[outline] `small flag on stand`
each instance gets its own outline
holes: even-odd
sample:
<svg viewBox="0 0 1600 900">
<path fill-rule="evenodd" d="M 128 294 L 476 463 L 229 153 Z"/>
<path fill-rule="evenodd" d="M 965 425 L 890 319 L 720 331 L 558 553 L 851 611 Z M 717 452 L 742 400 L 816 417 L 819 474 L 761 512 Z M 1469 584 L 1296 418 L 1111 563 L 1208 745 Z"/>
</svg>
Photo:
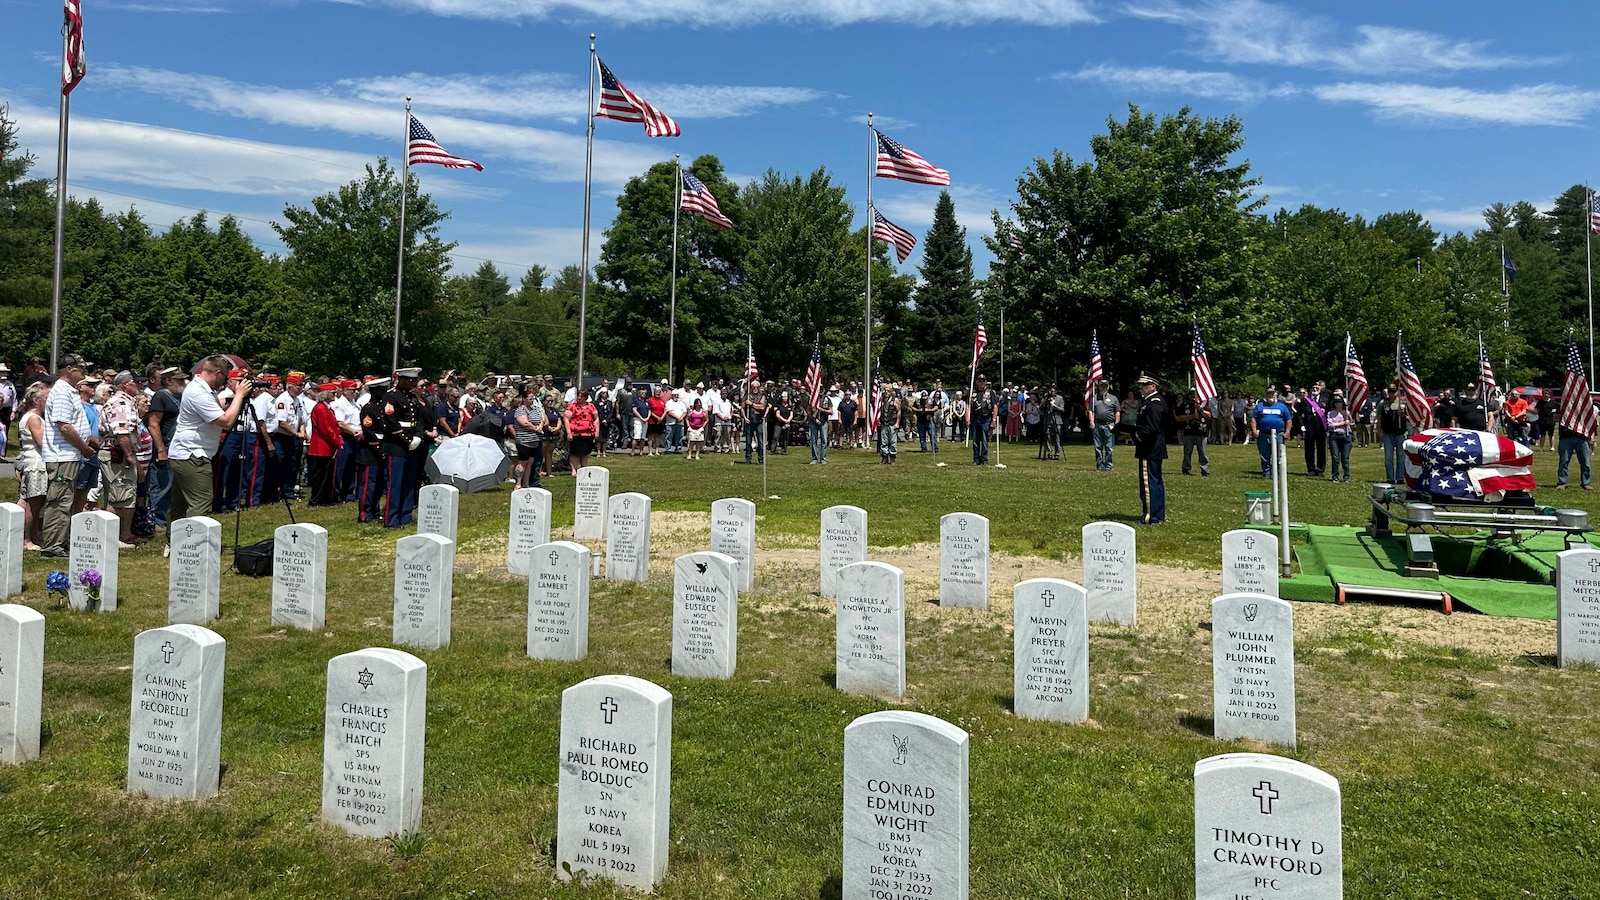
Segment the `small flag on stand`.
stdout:
<svg viewBox="0 0 1600 900">
<path fill-rule="evenodd" d="M 1201 404 L 1207 404 L 1218 395 L 1197 320 L 1192 320 L 1193 334 L 1191 357 L 1197 394 Z"/>
<path fill-rule="evenodd" d="M 1350 337 L 1347 332 L 1347 342 L 1345 368 L 1346 392 L 1348 396 L 1348 411 L 1353 415 L 1359 415 L 1370 393 L 1370 385 L 1367 379 Z"/>
<path fill-rule="evenodd" d="M 1097 382 L 1103 378 L 1103 363 L 1098 343 L 1097 330 L 1092 332 L 1091 340 L 1090 357 L 1084 395 L 1085 411 L 1092 414 L 1092 402 L 1095 394 Z"/>
<path fill-rule="evenodd" d="M 804 378 L 803 385 L 809 399 L 810 408 L 814 410 L 819 406 L 822 394 L 822 373 L 820 349 L 820 333 L 816 340 Z"/>
<path fill-rule="evenodd" d="M 682 175 L 681 209 L 696 212 L 709 223 L 725 229 L 733 229 L 733 222 L 722 213 L 716 200 L 704 183 L 685 171 Z"/>
<path fill-rule="evenodd" d="M 934 167 L 923 158 L 908 148 L 874 129 L 878 144 L 876 176 L 922 184 L 947 186 L 951 183 L 948 171 Z"/>
<path fill-rule="evenodd" d="M 1590 386 L 1575 339 L 1570 334 L 1562 399 L 1559 409 L 1559 424 L 1567 433 L 1580 435 L 1592 439 L 1596 435 L 1597 411 L 1590 390 Z"/>
<path fill-rule="evenodd" d="M 414 116 L 410 116 L 410 138 L 407 148 L 407 161 L 409 165 L 422 164 L 437 164 L 453 168 L 471 168 L 482 172 L 483 166 L 474 161 L 450 154 L 436 142 L 434 135 Z"/>
<path fill-rule="evenodd" d="M 83 24 L 81 10 L 81 0 L 64 0 L 64 13 L 67 36 L 63 68 L 62 91 L 63 95 L 69 94 L 82 81 L 86 74 L 86 66 L 83 44 Z"/>
<path fill-rule="evenodd" d="M 988 341 L 985 327 L 983 323 L 983 313 L 981 302 L 978 308 L 978 320 L 974 338 L 973 359 L 970 367 L 975 371 L 988 345 Z"/>
<path fill-rule="evenodd" d="M 899 262 L 904 263 L 917 243 L 913 235 L 884 217 L 875 207 L 872 211 L 873 223 L 873 239 L 881 240 L 893 246 Z"/>
<path fill-rule="evenodd" d="M 1480 333 L 1478 341 L 1479 345 L 1479 379 L 1481 395 L 1486 398 L 1498 387 L 1495 374 Z"/>
<path fill-rule="evenodd" d="M 1413 427 L 1420 430 L 1428 428 L 1431 420 L 1431 407 L 1411 358 L 1402 341 L 1397 338 L 1396 373 L 1405 402 L 1407 419 Z"/>
<path fill-rule="evenodd" d="M 648 137 L 676 137 L 681 135 L 681 129 L 673 119 L 658 110 L 629 90 L 618 81 L 609 68 L 597 56 L 601 77 L 601 90 L 595 116 L 625 122 L 643 123 Z"/>
</svg>

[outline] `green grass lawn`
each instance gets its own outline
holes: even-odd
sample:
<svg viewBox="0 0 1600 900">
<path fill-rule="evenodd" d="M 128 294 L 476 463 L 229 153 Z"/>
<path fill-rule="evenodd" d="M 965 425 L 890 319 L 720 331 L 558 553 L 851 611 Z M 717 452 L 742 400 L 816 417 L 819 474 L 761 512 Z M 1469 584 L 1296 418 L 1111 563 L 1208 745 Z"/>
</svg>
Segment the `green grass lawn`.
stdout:
<svg viewBox="0 0 1600 900">
<path fill-rule="evenodd" d="M 221 794 L 206 803 L 156 803 L 124 795 L 132 642 L 138 631 L 165 624 L 166 565 L 157 546 L 123 553 L 120 610 L 103 616 L 59 610 L 44 598 L 45 560 L 29 558 L 23 602 L 47 614 L 43 758 L 0 770 L 0 897 L 625 897 L 607 884 L 570 885 L 553 880 L 560 690 L 590 676 L 622 672 L 655 681 L 674 693 L 671 862 L 659 895 L 672 898 L 825 898 L 837 896 L 841 853 L 842 729 L 855 717 L 890 705 L 834 691 L 832 607 L 815 596 L 815 563 L 776 562 L 758 571 L 756 590 L 741 600 L 738 675 L 726 683 L 672 677 L 670 576 L 643 585 L 593 583 L 588 659 L 578 663 L 533 662 L 523 655 L 527 584 L 503 573 L 508 492 L 463 496 L 451 647 L 415 653 L 429 664 L 426 778 L 421 838 L 392 843 L 355 838 L 319 823 L 324 669 L 331 656 L 389 642 L 394 532 L 354 523 L 350 507 L 295 512 L 330 529 L 327 628 L 293 633 L 269 625 L 270 583 L 225 574 L 221 618 L 210 626 L 228 640 Z M 1600 871 L 1600 671 L 1555 669 L 1539 657 L 1493 657 L 1446 646 L 1398 646 L 1375 626 L 1392 609 L 1355 604 L 1338 609 L 1334 627 L 1296 647 L 1301 745 L 1286 754 L 1329 771 L 1343 784 L 1346 888 L 1349 897 L 1595 897 Z M 1012 716 L 1009 612 L 923 609 L 907 616 L 908 707 L 946 719 L 971 733 L 971 879 L 974 898 L 1166 898 L 1192 895 L 1192 765 L 1210 754 L 1258 748 L 1210 738 L 1210 634 L 1202 619 L 1135 631 L 1093 626 L 1091 724 L 1068 726 L 1022 721 Z M 995 550 L 1059 560 L 1077 550 L 1081 525 L 1100 519 L 1135 521 L 1139 510 L 1130 449 L 1119 448 L 1115 473 L 1095 473 L 1090 448 L 1073 443 L 1064 462 L 1040 463 L 1025 444 L 999 450 L 1007 469 L 975 469 L 957 446 L 939 454 L 947 469 L 912 451 L 887 468 L 870 453 L 832 453 L 828 466 L 807 466 L 804 449 L 771 460 L 765 501 L 759 466 L 729 465 L 732 457 L 611 459 L 612 490 L 649 493 L 657 511 L 701 512 L 723 495 L 757 499 L 761 548 L 815 548 L 820 509 L 846 502 L 867 508 L 875 547 L 936 541 L 939 514 L 960 510 L 989 515 Z M 1182 477 L 1169 461 L 1169 525 L 1139 531 L 1142 562 L 1215 569 L 1219 534 L 1243 521 L 1244 492 L 1261 488 L 1252 447 L 1214 451 L 1212 477 Z M 1355 525 L 1367 517 L 1366 486 L 1292 478 L 1294 518 Z M 246 513 L 241 541 L 262 540 L 286 520 L 282 505 Z M 572 479 L 552 477 L 557 533 L 572 522 Z M 1540 500 L 1599 511 L 1595 493 L 1540 491 Z M 1357 451 L 1357 477 L 1382 474 L 1377 450 Z M 1553 484 L 1554 454 L 1539 454 L 1539 481 Z"/>
</svg>

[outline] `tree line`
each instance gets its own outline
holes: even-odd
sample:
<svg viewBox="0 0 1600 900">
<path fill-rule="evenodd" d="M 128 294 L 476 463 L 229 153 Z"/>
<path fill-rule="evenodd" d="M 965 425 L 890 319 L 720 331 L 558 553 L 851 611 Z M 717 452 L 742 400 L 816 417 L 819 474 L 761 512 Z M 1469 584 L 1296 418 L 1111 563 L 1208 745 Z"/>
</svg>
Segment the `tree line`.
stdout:
<svg viewBox="0 0 1600 900">
<path fill-rule="evenodd" d="M 1111 378 L 1122 385 L 1144 370 L 1181 385 L 1188 369 L 1193 321 L 1201 326 L 1213 370 L 1222 386 L 1257 391 L 1269 380 L 1301 383 L 1340 375 L 1347 331 L 1374 382 L 1391 372 L 1398 330 L 1428 386 L 1460 385 L 1475 378 L 1480 332 L 1503 384 L 1559 382 L 1567 327 L 1586 321 L 1587 191 L 1575 184 L 1544 211 L 1525 201 L 1490 206 L 1474 233 L 1443 236 L 1414 211 L 1387 212 L 1373 220 L 1311 205 L 1265 213 L 1239 118 L 1147 113 L 1132 105 L 1125 119 L 1110 118 L 1081 161 L 1057 149 L 1019 175 L 1011 210 L 993 212 L 995 262 L 986 278 L 974 277 L 968 239 L 948 192 L 940 195 L 916 276 L 895 271 L 886 244 L 872 242 L 873 354 L 886 377 L 965 379 L 981 305 L 991 344 L 983 373 L 995 377 L 1002 315 L 1008 381 L 1082 383 L 1094 331 Z M 346 373 L 386 369 L 392 333 L 401 175 L 381 158 L 359 178 L 302 206 L 287 205 L 275 230 L 288 252 L 266 253 L 233 220 L 197 214 L 158 233 L 137 213 L 69 199 L 66 225 L 63 346 L 110 365 L 146 360 L 185 365 L 209 352 L 236 352 L 263 366 Z M 819 336 L 829 377 L 846 380 L 861 370 L 868 241 L 845 190 L 824 167 L 800 176 L 770 171 L 743 187 L 729 181 L 718 158 L 706 154 L 686 167 L 709 188 L 737 227 L 721 230 L 688 213 L 679 218 L 675 336 L 670 334 L 674 165 L 658 163 L 625 184 L 589 285 L 586 369 L 664 378 L 671 340 L 676 379 L 739 375 L 749 340 L 764 372 L 800 374 Z M 532 267 L 516 286 L 491 262 L 455 275 L 439 228 L 449 215 L 412 181 L 407 190 L 402 357 L 427 369 L 562 374 L 575 368 L 581 270 Z M 50 182 L 29 176 L 36 158 L 17 147 L 15 126 L 0 107 L 0 355 L 17 362 L 48 350 L 54 205 Z M 1503 295 L 1501 245 L 1518 271 Z"/>
</svg>

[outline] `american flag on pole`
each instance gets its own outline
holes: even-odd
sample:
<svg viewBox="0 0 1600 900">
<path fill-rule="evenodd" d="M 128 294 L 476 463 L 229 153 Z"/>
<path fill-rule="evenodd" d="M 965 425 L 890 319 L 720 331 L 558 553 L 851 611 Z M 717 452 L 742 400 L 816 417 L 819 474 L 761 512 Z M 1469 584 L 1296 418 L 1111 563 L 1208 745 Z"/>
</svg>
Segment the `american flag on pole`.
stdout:
<svg viewBox="0 0 1600 900">
<path fill-rule="evenodd" d="M 1590 231 L 1593 233 L 1600 233 L 1600 195 L 1590 192 L 1590 213 L 1589 217 L 1590 225 Z"/>
<path fill-rule="evenodd" d="M 914 236 L 882 215 L 875 207 L 872 211 L 874 239 L 881 240 L 893 246 L 899 262 L 904 263 L 910 254 L 916 243 Z"/>
<path fill-rule="evenodd" d="M 1569 434 L 1577 434 L 1591 439 L 1596 435 L 1597 414 L 1577 343 L 1570 333 L 1565 378 L 1563 388 L 1563 395 L 1559 409 L 1559 425 Z"/>
<path fill-rule="evenodd" d="M 981 301 L 978 308 L 978 319 L 974 339 L 973 356 L 971 368 L 975 371 L 988 344 L 987 334 L 983 321 L 983 311 Z"/>
<path fill-rule="evenodd" d="M 472 160 L 455 156 L 444 150 L 436 141 L 433 134 L 414 116 L 410 116 L 410 138 L 407 148 L 407 160 L 409 165 L 422 164 L 437 164 L 453 168 L 465 168 L 469 167 L 482 172 L 483 166 Z"/>
<path fill-rule="evenodd" d="M 747 337 L 747 341 L 748 353 L 747 364 L 744 375 L 744 380 L 747 388 L 759 379 L 759 372 L 753 350 L 753 338 Z"/>
<path fill-rule="evenodd" d="M 1201 404 L 1207 404 L 1218 395 L 1198 324 L 1195 319 L 1193 323 L 1193 338 L 1191 352 L 1191 360 L 1194 372 L 1195 386 Z"/>
<path fill-rule="evenodd" d="M 681 135 L 681 130 L 675 121 L 655 108 L 622 85 L 605 64 L 596 57 L 601 75 L 601 90 L 595 116 L 625 122 L 643 123 L 648 137 L 675 137 Z"/>
<path fill-rule="evenodd" d="M 1345 368 L 1346 392 L 1348 396 L 1348 411 L 1354 415 L 1359 415 L 1370 393 L 1370 386 L 1348 332 L 1347 340 Z"/>
<path fill-rule="evenodd" d="M 681 209 L 696 212 L 709 223 L 725 229 L 733 228 L 733 222 L 722 213 L 716 200 L 704 183 L 685 171 L 682 176 Z"/>
<path fill-rule="evenodd" d="M 871 431 L 876 432 L 879 427 L 881 419 L 882 387 L 881 372 L 875 371 L 870 397 L 868 415 Z"/>
<path fill-rule="evenodd" d="M 1396 375 L 1405 404 L 1407 419 L 1413 427 L 1419 430 L 1428 428 L 1431 420 L 1431 408 L 1419 377 L 1415 370 L 1412 360 L 1401 339 L 1397 338 Z"/>
<path fill-rule="evenodd" d="M 913 151 L 874 129 L 878 144 L 876 176 L 929 185 L 950 185 L 949 171 L 934 167 Z"/>
<path fill-rule="evenodd" d="M 1478 340 L 1479 346 L 1479 379 L 1481 395 L 1486 398 L 1497 388 L 1497 380 L 1480 332 Z"/>
<path fill-rule="evenodd" d="M 1084 395 L 1085 412 L 1092 413 L 1092 403 L 1095 393 L 1097 383 L 1103 378 L 1103 363 L 1098 343 L 1097 330 L 1092 331 L 1089 365 Z"/>
<path fill-rule="evenodd" d="M 69 94 L 83 79 L 86 73 L 86 65 L 83 46 L 83 24 L 81 10 L 81 0 L 64 0 L 64 13 L 67 36 L 63 67 L 62 91 L 63 95 Z"/>
<path fill-rule="evenodd" d="M 814 410 L 820 405 L 822 393 L 822 371 L 820 349 L 820 333 L 816 339 L 804 378 L 803 385 L 809 399 L 809 407 Z"/>
</svg>

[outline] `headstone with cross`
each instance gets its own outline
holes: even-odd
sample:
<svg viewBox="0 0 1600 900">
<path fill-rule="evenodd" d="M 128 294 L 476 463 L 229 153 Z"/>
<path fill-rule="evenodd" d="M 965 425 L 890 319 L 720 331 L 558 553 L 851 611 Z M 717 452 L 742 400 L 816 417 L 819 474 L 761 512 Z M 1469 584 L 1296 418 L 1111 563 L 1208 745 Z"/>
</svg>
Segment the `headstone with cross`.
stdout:
<svg viewBox="0 0 1600 900">
<path fill-rule="evenodd" d="M 24 532 L 25 512 L 19 504 L 6 502 L 0 504 L 0 600 L 18 594 L 22 591 Z"/>
<path fill-rule="evenodd" d="M 83 574 L 91 570 L 98 573 L 101 580 L 96 608 L 101 612 L 113 612 L 118 606 L 118 576 L 120 519 L 114 514 L 104 511 L 89 511 L 76 514 L 71 519 L 69 566 L 69 602 L 73 609 L 86 610 L 91 606 L 90 590 L 83 582 Z"/>
<path fill-rule="evenodd" d="M 551 541 L 552 493 L 544 488 L 531 487 L 512 491 L 510 502 L 507 570 L 512 575 L 530 576 L 534 548 Z"/>
<path fill-rule="evenodd" d="M 1080 586 L 1061 579 L 1039 578 L 1018 582 L 1013 591 L 1014 645 L 1014 712 L 1018 717 L 1063 722 L 1081 722 L 1089 717 L 1089 666 L 1086 591 Z"/>
<path fill-rule="evenodd" d="M 710 550 L 733 558 L 738 566 L 738 588 L 742 593 L 753 590 L 753 575 L 756 557 L 756 510 L 753 502 L 740 498 L 725 498 L 712 502 L 711 509 Z"/>
<path fill-rule="evenodd" d="M 611 497 L 605 561 L 606 577 L 615 580 L 643 582 L 648 579 L 650 552 L 651 498 L 641 493 L 624 493 Z"/>
<path fill-rule="evenodd" d="M 1216 756 L 1199 761 L 1194 768 L 1195 835 L 1195 897 L 1199 900 L 1237 900 L 1241 898 L 1291 898 L 1295 900 L 1339 900 L 1342 896 L 1342 806 L 1339 782 L 1326 772 L 1298 761 L 1266 754 L 1241 753 Z"/>
<path fill-rule="evenodd" d="M 411 654 L 391 648 L 368 648 L 335 657 L 328 662 L 324 722 L 324 747 L 321 818 L 326 823 L 360 836 L 378 838 L 415 832 L 419 827 L 422 809 L 427 677 L 426 663 Z"/>
<path fill-rule="evenodd" d="M 579 470 L 574 481 L 574 541 L 605 539 L 609 521 L 609 470 L 600 466 L 588 466 Z"/>
<path fill-rule="evenodd" d="M 840 573 L 845 566 L 867 560 L 868 515 L 865 510 L 855 506 L 839 505 L 822 510 L 820 518 L 820 592 L 822 597 L 837 597 Z"/>
<path fill-rule="evenodd" d="M 941 516 L 939 529 L 940 539 L 939 604 L 946 607 L 989 608 L 989 520 L 983 516 L 962 511 Z"/>
<path fill-rule="evenodd" d="M 1293 621 L 1292 607 L 1288 602 L 1261 594 L 1234 593 L 1221 596 L 1212 601 L 1213 678 L 1214 684 L 1214 735 L 1221 740 L 1250 738 L 1291 747 L 1296 744 L 1296 712 Z"/>
<path fill-rule="evenodd" d="M 842 896 L 963 900 L 968 896 L 969 838 L 969 735 L 962 729 L 941 719 L 912 711 L 892 710 L 863 715 L 844 729 Z"/>
<path fill-rule="evenodd" d="M 219 786 L 225 640 L 211 630 L 194 624 L 178 624 L 142 632 L 135 637 L 126 785 L 129 792 L 159 799 L 202 800 L 216 795 Z"/>
<path fill-rule="evenodd" d="M 841 571 L 836 604 L 836 688 L 847 693 L 896 699 L 904 697 L 906 679 L 904 573 L 898 568 L 881 562 L 859 562 L 847 566 Z"/>
<path fill-rule="evenodd" d="M 665 875 L 668 867 L 673 695 L 649 681 L 621 674 L 593 677 L 566 689 L 562 695 L 559 747 L 558 808 L 555 869 L 559 878 L 571 878 L 582 872 L 642 891 L 651 891 Z"/>
<path fill-rule="evenodd" d="M 1557 660 L 1563 666 L 1576 662 L 1600 664 L 1600 550 L 1587 548 L 1568 550 L 1557 554 L 1554 579 L 1557 598 Z"/>
<path fill-rule="evenodd" d="M 1082 532 L 1083 585 L 1087 593 L 1088 617 L 1090 621 L 1103 621 L 1130 627 L 1137 625 L 1137 555 L 1135 530 L 1126 524 L 1110 522 L 1095 522 L 1084 526 Z"/>
<path fill-rule="evenodd" d="M 43 666 L 45 631 L 45 617 L 30 607 L 12 604 L 0 604 L 0 764 L 17 764 L 38 758 L 40 752 Z"/>
<path fill-rule="evenodd" d="M 587 655 L 590 579 L 590 550 L 572 541 L 558 541 L 538 545 L 529 555 L 530 564 L 528 590 L 526 653 L 529 658 L 571 661 L 584 659 Z"/>
<path fill-rule="evenodd" d="M 169 537 L 168 624 L 206 624 L 220 615 L 220 589 L 222 541 L 222 525 L 209 516 L 195 516 L 170 522 L 168 530 Z"/>
<path fill-rule="evenodd" d="M 453 542 L 457 539 L 460 491 L 454 485 L 430 484 L 419 489 L 416 518 L 418 534 L 436 534 Z"/>
<path fill-rule="evenodd" d="M 1228 531 L 1222 535 L 1221 547 L 1222 579 L 1222 593 L 1255 593 L 1275 597 L 1279 596 L 1279 538 L 1267 532 L 1247 528 Z"/>
<path fill-rule="evenodd" d="M 739 577 L 738 561 L 725 554 L 707 551 L 678 557 L 674 562 L 673 619 L 671 668 L 674 675 L 727 679 L 733 677 L 737 660 L 738 583 Z"/>
<path fill-rule="evenodd" d="M 437 649 L 450 644 L 455 543 L 439 534 L 425 533 L 401 538 L 396 545 L 393 600 L 393 642 L 425 649 Z"/>
<path fill-rule="evenodd" d="M 320 525 L 304 523 L 280 526 L 274 533 L 272 624 L 304 629 L 320 629 L 326 624 L 326 591 L 328 531 Z"/>
</svg>

